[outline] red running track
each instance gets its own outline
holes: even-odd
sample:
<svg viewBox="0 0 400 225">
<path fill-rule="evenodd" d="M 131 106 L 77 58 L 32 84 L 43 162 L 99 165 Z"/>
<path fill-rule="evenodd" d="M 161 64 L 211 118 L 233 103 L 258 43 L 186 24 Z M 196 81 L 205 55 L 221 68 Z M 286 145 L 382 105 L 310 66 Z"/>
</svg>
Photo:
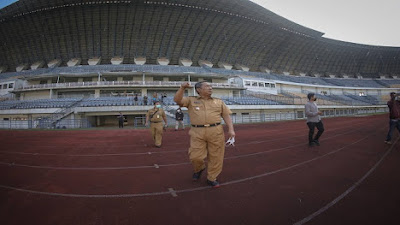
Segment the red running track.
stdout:
<svg viewBox="0 0 400 225">
<path fill-rule="evenodd" d="M 400 146 L 399 135 L 395 132 L 393 145 L 384 144 L 388 125 L 387 115 L 365 117 L 332 118 L 324 119 L 325 131 L 320 141 L 322 146 L 309 148 L 307 144 L 307 127 L 304 121 L 277 122 L 264 124 L 236 125 L 236 146 L 227 148 L 223 172 L 219 178 L 222 185 L 220 189 L 212 189 L 205 185 L 206 175 L 198 183 L 191 180 L 192 170 L 187 154 L 189 143 L 188 130 L 165 132 L 162 149 L 154 148 L 148 130 L 121 129 L 109 130 L 12 131 L 0 130 L 0 224 L 12 225 L 33 224 L 48 225 L 130 224 L 137 225 L 240 224 L 400 224 L 400 219 L 397 215 L 400 210 Z"/>
</svg>

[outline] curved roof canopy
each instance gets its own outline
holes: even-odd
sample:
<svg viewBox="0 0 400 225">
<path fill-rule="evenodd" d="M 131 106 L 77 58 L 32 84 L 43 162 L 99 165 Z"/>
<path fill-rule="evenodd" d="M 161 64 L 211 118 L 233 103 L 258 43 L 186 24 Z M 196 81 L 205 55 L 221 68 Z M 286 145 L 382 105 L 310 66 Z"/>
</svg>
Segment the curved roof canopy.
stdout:
<svg viewBox="0 0 400 225">
<path fill-rule="evenodd" d="M 157 64 L 157 59 L 164 58 L 169 60 L 169 64 L 178 65 L 180 59 L 190 59 L 195 67 L 200 60 L 210 61 L 213 65 L 224 64 L 249 67 L 253 72 L 265 68 L 276 72 L 334 74 L 360 74 L 371 77 L 381 74 L 400 74 L 400 48 L 361 45 L 322 38 L 323 33 L 301 26 L 277 15 L 247 0 L 96 0 L 21 0 L 0 10 L 0 67 L 7 67 L 9 71 L 15 71 L 16 67 L 22 64 L 32 64 L 36 62 L 48 62 L 55 59 L 61 60 L 64 66 L 72 58 L 81 59 L 81 64 L 87 65 L 90 58 L 101 58 L 101 64 L 110 64 L 110 60 L 115 57 L 123 58 L 123 64 L 135 64 L 135 58 L 145 57 L 148 64 Z"/>
</svg>

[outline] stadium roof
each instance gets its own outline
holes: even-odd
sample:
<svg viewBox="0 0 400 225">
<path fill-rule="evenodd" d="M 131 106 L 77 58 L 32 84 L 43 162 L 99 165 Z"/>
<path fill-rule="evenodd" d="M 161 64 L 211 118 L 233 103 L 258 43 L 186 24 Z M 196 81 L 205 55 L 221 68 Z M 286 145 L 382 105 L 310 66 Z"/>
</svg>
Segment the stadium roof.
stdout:
<svg viewBox="0 0 400 225">
<path fill-rule="evenodd" d="M 277 72 L 335 74 L 363 74 L 367 76 L 376 76 L 380 73 L 389 74 L 400 74 L 400 48 L 361 45 L 322 38 L 323 33 L 301 26 L 277 15 L 252 2 L 245 0 L 204 0 L 200 1 L 190 0 L 77 0 L 21 0 L 0 10 L 0 48 L 0 67 L 6 67 L 13 72 L 18 65 L 31 65 L 36 62 L 48 62 L 55 59 L 61 60 L 64 67 L 71 58 L 81 59 L 81 65 L 87 65 L 90 58 L 101 58 L 101 64 L 110 64 L 111 59 L 115 57 L 123 58 L 123 64 L 134 64 L 137 57 L 146 57 L 146 64 L 157 64 L 157 59 L 163 58 L 168 59 L 170 65 L 178 65 L 180 59 L 190 59 L 196 67 L 202 59 L 215 65 L 234 65 L 238 68 L 247 67 L 254 72 L 265 69 Z"/>
</svg>

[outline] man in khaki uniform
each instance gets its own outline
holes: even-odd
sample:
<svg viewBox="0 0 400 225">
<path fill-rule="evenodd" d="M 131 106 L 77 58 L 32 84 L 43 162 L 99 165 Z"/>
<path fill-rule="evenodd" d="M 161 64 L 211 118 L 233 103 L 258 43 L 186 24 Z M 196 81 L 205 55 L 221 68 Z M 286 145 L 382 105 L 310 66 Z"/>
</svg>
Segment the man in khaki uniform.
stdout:
<svg viewBox="0 0 400 225">
<path fill-rule="evenodd" d="M 195 86 L 196 91 L 200 96 L 182 97 L 186 88 L 190 87 L 189 83 L 183 83 L 175 95 L 174 100 L 176 103 L 182 107 L 187 107 L 192 128 L 189 132 L 190 140 L 189 157 L 192 163 L 194 169 L 193 180 L 198 180 L 206 167 L 204 161 L 207 156 L 208 162 L 208 167 L 207 184 L 213 187 L 220 187 L 217 177 L 222 171 L 225 148 L 225 139 L 223 127 L 221 124 L 221 116 L 228 127 L 228 133 L 229 137 L 234 137 L 235 134 L 232 121 L 230 117 L 231 111 L 221 99 L 211 97 L 212 93 L 212 86 L 206 82 L 198 82 Z"/>
<path fill-rule="evenodd" d="M 160 102 L 156 101 L 154 106 L 155 107 L 147 111 L 146 117 L 146 121 L 145 125 L 148 126 L 148 122 L 150 121 L 151 123 L 150 128 L 152 137 L 155 142 L 155 146 L 160 149 L 162 142 L 163 129 L 163 125 L 162 121 L 164 120 L 166 126 L 168 125 L 166 115 L 164 111 L 161 106 Z"/>
</svg>

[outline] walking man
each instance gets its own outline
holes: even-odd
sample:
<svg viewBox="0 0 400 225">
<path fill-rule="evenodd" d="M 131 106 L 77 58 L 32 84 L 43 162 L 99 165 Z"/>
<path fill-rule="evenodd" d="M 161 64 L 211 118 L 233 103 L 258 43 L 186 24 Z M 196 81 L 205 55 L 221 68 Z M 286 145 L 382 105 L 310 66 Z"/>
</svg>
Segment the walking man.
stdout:
<svg viewBox="0 0 400 225">
<path fill-rule="evenodd" d="M 176 110 L 175 119 L 176 119 L 175 130 L 176 132 L 181 124 L 182 126 L 182 130 L 186 129 L 185 128 L 183 120 L 184 116 L 184 115 L 180 107 Z"/>
<path fill-rule="evenodd" d="M 319 139 L 320 137 L 324 131 L 324 127 L 320 117 L 323 113 L 322 112 L 318 110 L 318 107 L 315 101 L 317 100 L 317 99 L 314 93 L 308 93 L 307 97 L 309 101 L 305 104 L 305 112 L 307 119 L 307 124 L 309 128 L 309 146 L 312 147 L 316 145 L 320 146 Z M 315 127 L 318 129 L 318 133 L 317 133 L 314 138 L 314 133 Z"/>
<path fill-rule="evenodd" d="M 395 94 L 397 93 L 393 92 L 389 94 L 391 98 L 387 103 L 387 104 L 389 108 L 389 114 L 390 118 L 389 123 L 389 129 L 385 143 L 390 144 L 392 144 L 392 137 L 393 131 L 396 127 L 400 133 L 400 94 Z"/>
<path fill-rule="evenodd" d="M 235 137 L 235 133 L 232 121 L 230 117 L 231 111 L 221 99 L 211 97 L 213 89 L 209 83 L 203 81 L 195 84 L 195 89 L 199 96 L 183 97 L 185 90 L 190 87 L 190 83 L 183 83 L 174 96 L 174 100 L 180 107 L 187 107 L 190 118 L 191 126 L 192 126 L 189 132 L 190 138 L 189 158 L 190 158 L 194 171 L 192 178 L 195 182 L 200 179 L 202 173 L 206 167 L 204 160 L 206 157 L 208 160 L 207 184 L 215 188 L 220 186 L 217 177 L 222 171 L 225 148 L 225 139 L 223 127 L 221 124 L 221 117 L 223 118 L 228 128 L 228 136 L 231 138 Z"/>
<path fill-rule="evenodd" d="M 168 125 L 166 115 L 164 111 L 161 106 L 160 102 L 156 101 L 153 108 L 149 110 L 148 111 L 146 115 L 146 120 L 145 124 L 147 127 L 150 120 L 151 125 L 150 123 L 151 134 L 157 148 L 160 148 L 162 143 L 163 127 L 164 129 L 162 121 L 164 120 L 165 126 L 165 127 Z"/>
</svg>

